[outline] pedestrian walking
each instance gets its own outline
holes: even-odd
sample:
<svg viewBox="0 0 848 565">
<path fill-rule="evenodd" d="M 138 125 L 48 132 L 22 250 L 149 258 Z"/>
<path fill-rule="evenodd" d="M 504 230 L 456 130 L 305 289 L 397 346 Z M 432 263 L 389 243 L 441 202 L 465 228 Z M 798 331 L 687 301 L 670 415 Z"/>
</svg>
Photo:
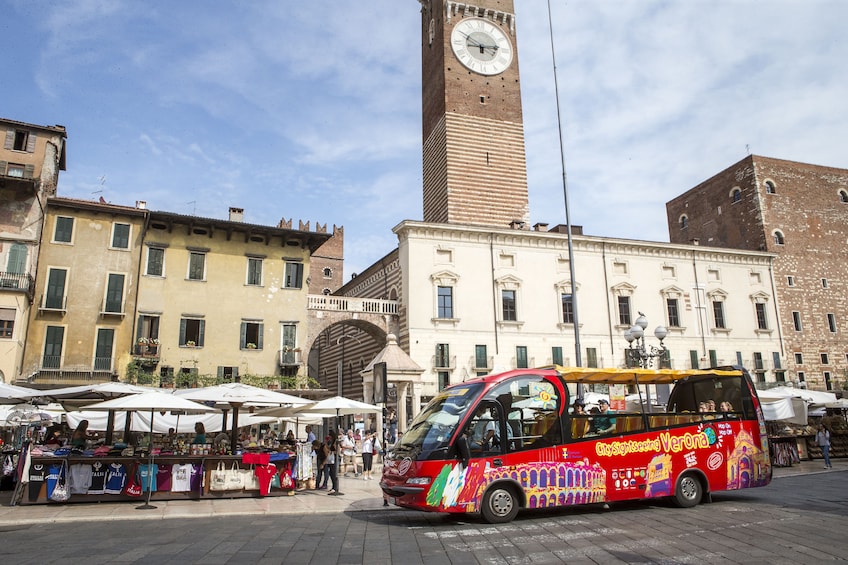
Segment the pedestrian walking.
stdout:
<svg viewBox="0 0 848 565">
<path fill-rule="evenodd" d="M 362 445 L 363 473 L 365 480 L 373 480 L 372 473 L 372 468 L 374 459 L 379 451 L 379 444 L 376 432 L 367 433 Z"/>
<path fill-rule="evenodd" d="M 830 442 L 830 433 L 823 424 L 820 424 L 816 436 L 816 443 L 821 448 L 823 455 L 826 469 L 832 468 L 829 453 L 831 443 Z"/>
<path fill-rule="evenodd" d="M 359 466 L 357 462 L 357 455 L 356 442 L 354 437 L 353 430 L 348 430 L 346 434 L 341 437 L 341 448 L 343 457 L 342 462 L 344 466 L 344 476 L 349 476 L 348 469 L 349 466 L 353 466 L 354 474 L 355 477 L 359 477 L 361 473 L 359 471 Z"/>
</svg>

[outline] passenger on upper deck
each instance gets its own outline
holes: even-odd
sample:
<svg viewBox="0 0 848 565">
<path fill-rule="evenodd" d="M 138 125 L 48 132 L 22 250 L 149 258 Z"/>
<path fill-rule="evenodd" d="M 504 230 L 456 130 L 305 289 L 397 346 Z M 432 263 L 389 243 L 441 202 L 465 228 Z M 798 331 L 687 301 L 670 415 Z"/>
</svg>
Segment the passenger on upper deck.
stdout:
<svg viewBox="0 0 848 565">
<path fill-rule="evenodd" d="M 616 418 L 609 415 L 614 413 L 610 410 L 609 401 L 605 399 L 601 399 L 599 402 L 600 414 L 594 417 L 593 420 L 594 431 L 599 434 L 604 434 L 614 432 L 616 425 Z"/>
</svg>

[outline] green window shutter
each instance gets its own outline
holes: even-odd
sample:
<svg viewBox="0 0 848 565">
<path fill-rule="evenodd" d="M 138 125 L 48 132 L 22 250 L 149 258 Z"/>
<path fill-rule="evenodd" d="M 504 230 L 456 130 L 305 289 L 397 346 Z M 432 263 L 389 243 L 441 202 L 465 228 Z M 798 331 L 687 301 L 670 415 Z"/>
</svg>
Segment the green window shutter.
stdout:
<svg viewBox="0 0 848 565">
<path fill-rule="evenodd" d="M 240 331 L 240 348 L 243 349 L 246 347 L 246 337 L 247 323 L 245 322 L 241 322 Z"/>
<path fill-rule="evenodd" d="M 180 321 L 179 345 L 186 345 L 186 328 L 187 320 L 183 318 Z"/>
<path fill-rule="evenodd" d="M 26 271 L 27 248 L 25 244 L 16 243 L 11 246 L 9 254 L 7 269 L 7 272 L 17 274 L 24 274 Z"/>
<path fill-rule="evenodd" d="M 258 335 L 257 339 L 258 341 L 257 345 L 258 349 L 263 349 L 264 341 L 264 336 L 263 338 L 264 330 L 264 324 L 258 324 Z"/>
<path fill-rule="evenodd" d="M 205 320 L 200 320 L 199 323 L 199 339 L 197 344 L 198 346 L 202 346 L 204 345 L 205 333 Z"/>
<path fill-rule="evenodd" d="M 223 379 L 224 375 L 224 367 L 222 366 L 218 366 L 217 369 L 217 376 L 219 380 L 219 381 Z"/>
</svg>

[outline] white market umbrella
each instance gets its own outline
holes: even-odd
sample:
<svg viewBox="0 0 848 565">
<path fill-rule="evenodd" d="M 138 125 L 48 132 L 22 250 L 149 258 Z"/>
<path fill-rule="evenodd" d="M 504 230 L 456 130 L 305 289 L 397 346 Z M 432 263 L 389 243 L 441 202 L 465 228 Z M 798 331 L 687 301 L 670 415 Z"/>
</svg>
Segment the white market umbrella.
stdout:
<svg viewBox="0 0 848 565">
<path fill-rule="evenodd" d="M 152 391 L 113 399 L 83 407 L 84 410 L 107 411 L 117 410 L 134 411 L 150 411 L 150 440 L 149 453 L 152 469 L 153 448 L 152 450 L 153 425 L 155 411 L 163 411 L 180 412 L 184 414 L 213 412 L 215 409 L 172 394 L 158 391 Z M 150 504 L 151 489 L 149 484 L 147 490 L 148 494 L 146 503 L 136 509 L 152 509 L 156 507 Z"/>
<path fill-rule="evenodd" d="M 44 391 L 0 382 L 0 404 L 19 404 L 45 395 Z"/>
<path fill-rule="evenodd" d="M 235 446 L 238 439 L 238 413 L 240 408 L 245 405 L 252 406 L 289 406 L 306 405 L 312 402 L 303 398 L 253 386 L 242 383 L 225 383 L 218 385 L 194 389 L 182 389 L 175 391 L 175 395 L 200 402 L 213 403 L 217 405 L 227 405 L 233 409 L 233 423 L 231 433 L 231 445 Z"/>
</svg>

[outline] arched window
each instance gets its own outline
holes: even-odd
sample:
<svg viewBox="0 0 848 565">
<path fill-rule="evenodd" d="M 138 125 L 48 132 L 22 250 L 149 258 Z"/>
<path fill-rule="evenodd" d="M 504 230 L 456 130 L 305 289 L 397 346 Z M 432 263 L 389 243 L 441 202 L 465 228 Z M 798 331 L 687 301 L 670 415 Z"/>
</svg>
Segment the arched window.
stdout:
<svg viewBox="0 0 848 565">
<path fill-rule="evenodd" d="M 685 215 L 681 215 L 679 221 L 680 229 L 686 229 L 688 226 L 688 217 L 684 214 Z"/>
<path fill-rule="evenodd" d="M 766 180 L 768 181 L 765 181 L 765 185 L 766 193 L 771 194 L 776 194 L 776 186 L 774 182 L 770 180 Z"/>
<path fill-rule="evenodd" d="M 734 188 L 731 192 L 731 200 L 733 203 L 740 202 L 742 198 L 741 195 L 741 189 L 737 188 Z"/>
<path fill-rule="evenodd" d="M 332 278 L 333 274 L 332 268 L 326 267 L 323 270 L 323 277 L 326 278 Z"/>
<path fill-rule="evenodd" d="M 844 190 L 840 190 L 839 193 L 839 197 L 841 202 L 844 203 L 848 203 L 848 191 Z"/>
<path fill-rule="evenodd" d="M 782 232 L 778 230 L 776 230 L 773 234 L 774 241 L 776 245 L 783 245 L 785 244 L 785 240 L 784 236 Z"/>
</svg>

